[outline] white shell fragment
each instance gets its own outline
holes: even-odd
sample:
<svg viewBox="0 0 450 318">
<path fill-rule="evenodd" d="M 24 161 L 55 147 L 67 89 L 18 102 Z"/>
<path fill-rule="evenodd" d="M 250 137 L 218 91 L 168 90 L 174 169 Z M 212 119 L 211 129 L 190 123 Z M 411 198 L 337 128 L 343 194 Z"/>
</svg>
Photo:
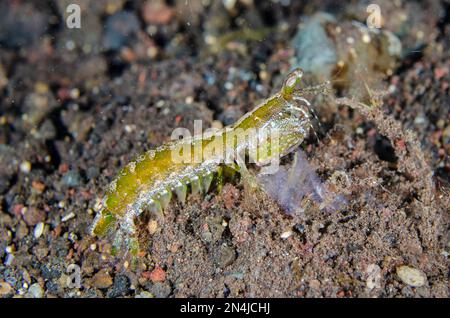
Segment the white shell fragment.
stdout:
<svg viewBox="0 0 450 318">
<path fill-rule="evenodd" d="M 61 221 L 64 222 L 65 222 L 75 217 L 75 214 L 72 212 L 62 218 Z"/>
</svg>

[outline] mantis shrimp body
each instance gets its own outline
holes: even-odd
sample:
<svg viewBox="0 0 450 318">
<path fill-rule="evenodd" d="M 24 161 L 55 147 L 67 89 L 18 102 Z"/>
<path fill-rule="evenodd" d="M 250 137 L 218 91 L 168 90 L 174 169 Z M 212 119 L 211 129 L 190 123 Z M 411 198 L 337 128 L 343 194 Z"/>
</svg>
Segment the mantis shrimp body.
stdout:
<svg viewBox="0 0 450 318">
<path fill-rule="evenodd" d="M 240 138 L 243 131 L 253 129 L 257 131 L 258 151 L 251 155 L 256 165 L 262 167 L 272 160 L 284 156 L 300 145 L 308 133 L 311 126 L 309 102 L 302 96 L 309 88 L 304 89 L 300 87 L 303 74 L 302 69 L 295 69 L 286 78 L 280 91 L 263 102 L 236 122 L 233 126 L 224 128 L 208 136 L 195 136 L 172 141 L 142 155 L 122 169 L 117 177 L 110 185 L 102 202 L 102 207 L 95 219 L 92 229 L 93 235 L 101 236 L 116 230 L 114 246 L 118 247 L 124 244 L 133 250 L 137 248 L 134 219 L 146 210 L 158 218 L 162 218 L 164 209 L 174 197 L 184 203 L 188 193 L 206 193 L 214 180 L 220 185 L 227 171 L 236 171 L 245 177 L 250 177 L 244 159 L 255 140 L 250 138 Z M 228 140 L 226 153 L 230 152 L 237 154 L 237 159 L 224 160 L 223 151 L 204 151 L 223 139 Z M 173 153 L 178 153 L 183 152 L 195 153 L 203 151 L 200 160 L 179 161 L 174 159 Z M 277 139 L 260 137 L 270 130 L 280 131 Z M 230 159 L 227 154 L 224 159 Z"/>
</svg>

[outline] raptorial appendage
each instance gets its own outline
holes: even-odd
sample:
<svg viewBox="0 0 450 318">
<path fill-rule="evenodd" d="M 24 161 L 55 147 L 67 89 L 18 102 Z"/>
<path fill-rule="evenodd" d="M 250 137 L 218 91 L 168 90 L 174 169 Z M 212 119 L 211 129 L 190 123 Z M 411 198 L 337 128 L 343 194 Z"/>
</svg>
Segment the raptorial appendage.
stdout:
<svg viewBox="0 0 450 318">
<path fill-rule="evenodd" d="M 311 111 L 309 102 L 303 97 L 303 91 L 309 89 L 300 87 L 303 74 L 301 69 L 295 69 L 286 78 L 280 91 L 260 104 L 232 125 L 207 136 L 203 135 L 172 141 L 142 155 L 122 169 L 117 177 L 108 188 L 102 203 L 102 207 L 95 219 L 92 229 L 93 234 L 100 237 L 112 232 L 116 249 L 125 246 L 135 254 L 138 249 L 135 219 L 144 212 L 150 212 L 151 216 L 160 222 L 164 220 L 163 210 L 175 199 L 184 203 L 188 194 L 201 194 L 209 191 L 214 182 L 218 189 L 228 176 L 236 172 L 245 173 L 247 170 L 245 158 L 250 158 L 254 164 L 261 167 L 271 163 L 279 164 L 279 159 L 296 149 L 303 141 L 312 127 L 310 116 Z M 174 160 L 176 152 L 181 150 L 201 153 L 199 161 L 197 156 L 187 156 L 191 161 Z M 216 143 L 221 151 L 210 151 Z M 255 133 L 254 138 L 247 136 Z"/>
</svg>

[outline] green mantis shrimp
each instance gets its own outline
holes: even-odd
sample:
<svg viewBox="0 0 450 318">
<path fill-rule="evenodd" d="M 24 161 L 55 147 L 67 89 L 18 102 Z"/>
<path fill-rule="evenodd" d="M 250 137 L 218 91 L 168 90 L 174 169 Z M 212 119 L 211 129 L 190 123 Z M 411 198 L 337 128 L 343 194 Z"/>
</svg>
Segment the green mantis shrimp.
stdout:
<svg viewBox="0 0 450 318">
<path fill-rule="evenodd" d="M 124 245 L 133 250 L 137 248 L 135 219 L 145 211 L 149 212 L 159 218 L 163 218 L 163 212 L 172 199 L 177 199 L 184 203 L 188 193 L 207 193 L 213 181 L 219 184 L 223 182 L 226 171 L 239 172 L 244 180 L 254 180 L 247 169 L 245 159 L 255 139 L 242 137 L 243 132 L 253 129 L 259 131 L 256 138 L 258 142 L 257 151 L 252 153 L 252 158 L 256 166 L 262 167 L 272 160 L 285 156 L 298 147 L 308 134 L 312 126 L 310 103 L 303 96 L 308 92 L 324 91 L 324 85 L 302 88 L 303 71 L 298 68 L 288 74 L 281 89 L 242 117 L 233 125 L 222 129 L 208 136 L 196 136 L 172 141 L 147 152 L 128 164 L 119 172 L 118 176 L 108 187 L 102 202 L 102 206 L 95 219 L 92 228 L 92 233 L 99 237 L 111 232 L 115 234 L 114 247 Z M 225 161 L 222 151 L 205 151 L 218 141 L 227 140 L 227 148 L 237 155 L 235 159 Z M 174 160 L 173 154 L 181 151 L 192 153 L 202 152 L 201 160 L 181 161 Z M 266 134 L 269 130 L 280 131 L 276 138 L 261 138 L 261 134 Z"/>
</svg>

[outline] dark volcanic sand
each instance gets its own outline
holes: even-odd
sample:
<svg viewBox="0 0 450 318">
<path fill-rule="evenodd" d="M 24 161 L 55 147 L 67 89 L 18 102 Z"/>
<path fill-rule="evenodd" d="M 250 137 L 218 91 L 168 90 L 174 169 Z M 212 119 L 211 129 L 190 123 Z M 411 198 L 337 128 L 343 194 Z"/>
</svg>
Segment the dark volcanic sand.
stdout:
<svg viewBox="0 0 450 318">
<path fill-rule="evenodd" d="M 386 97 L 381 110 L 366 114 L 343 107 L 317 110 L 323 121 L 319 141 L 309 138 L 302 146 L 318 174 L 335 192 L 346 196 L 350 204 L 342 211 L 325 214 L 313 206 L 301 217 L 288 217 L 276 204 L 262 193 L 247 193 L 241 183 L 227 184 L 220 194 L 211 193 L 204 198 L 190 197 L 185 205 L 174 203 L 167 209 L 164 224 L 159 224 L 151 236 L 145 223 L 141 228 L 142 251 L 135 266 L 128 259 L 116 260 L 110 255 L 110 241 L 91 238 L 88 230 L 105 188 L 121 167 L 137 155 L 170 139 L 171 131 L 177 127 L 193 128 L 193 119 L 202 119 L 204 128 L 232 123 L 275 89 L 289 69 L 292 53 L 289 44 L 301 19 L 321 9 L 346 17 L 357 5 L 336 7 L 326 0 L 306 5 L 293 4 L 288 7 L 266 1 L 257 8 L 248 8 L 242 0 L 229 12 L 218 5 L 205 10 L 194 1 L 170 1 L 171 5 L 144 5 L 138 1 L 82 1 L 82 30 L 67 30 L 62 15 L 67 4 L 78 1 L 33 2 L 23 1 L 1 1 L 0 10 L 0 296 L 91 297 L 344 297 L 448 297 L 447 272 L 450 150 L 449 101 L 450 66 L 448 2 L 429 1 L 437 12 L 423 10 L 417 2 L 407 3 L 394 10 L 384 0 L 386 25 L 398 32 L 404 47 L 411 48 L 384 83 L 395 89 Z M 223 20 L 232 31 L 246 24 L 256 29 L 265 27 L 270 31 L 258 41 L 232 41 L 215 50 L 204 43 L 206 36 L 224 33 Z M 400 265 L 411 266 L 427 276 L 422 287 L 409 286 L 395 274 Z M 81 288 L 72 288 L 67 285 L 69 264 L 81 266 Z M 401 29 L 399 11 L 406 15 L 406 26 Z M 281 234 L 290 230 L 294 233 L 283 240 Z"/>
</svg>

